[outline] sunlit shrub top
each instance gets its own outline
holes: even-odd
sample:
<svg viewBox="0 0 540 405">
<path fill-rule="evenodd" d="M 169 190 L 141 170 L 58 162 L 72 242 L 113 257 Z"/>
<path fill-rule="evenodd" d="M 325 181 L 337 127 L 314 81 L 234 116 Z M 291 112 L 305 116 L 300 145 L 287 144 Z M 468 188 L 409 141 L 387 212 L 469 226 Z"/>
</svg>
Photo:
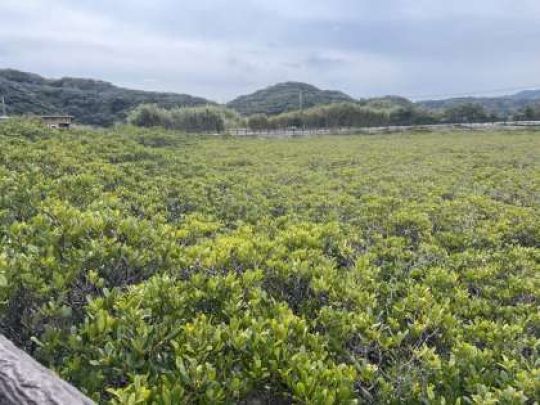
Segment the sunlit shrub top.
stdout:
<svg viewBox="0 0 540 405">
<path fill-rule="evenodd" d="M 539 341 L 540 195 L 540 136 L 536 133 L 452 133 L 276 139 L 198 137 L 157 130 L 122 128 L 109 131 L 50 132 L 33 123 L 11 121 L 0 126 L 0 331 L 87 394 L 103 403 L 298 403 L 321 404 L 368 403 L 532 403 L 540 397 Z"/>
</svg>

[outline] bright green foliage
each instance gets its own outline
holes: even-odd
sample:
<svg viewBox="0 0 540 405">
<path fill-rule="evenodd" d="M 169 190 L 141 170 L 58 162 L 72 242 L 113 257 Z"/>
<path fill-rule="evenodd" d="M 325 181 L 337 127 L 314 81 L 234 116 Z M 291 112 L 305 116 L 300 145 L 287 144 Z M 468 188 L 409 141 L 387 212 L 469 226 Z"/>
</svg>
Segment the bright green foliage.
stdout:
<svg viewBox="0 0 540 405">
<path fill-rule="evenodd" d="M 288 403 L 333 404 L 362 403 L 531 404 L 540 397 L 540 277 L 540 138 L 537 133 L 452 133 L 274 139 L 187 136 L 167 131 L 126 128 L 103 132 L 49 132 L 32 123 L 10 121 L 0 127 L 0 330 L 81 390 L 102 403 L 124 404 L 233 403 Z"/>
</svg>

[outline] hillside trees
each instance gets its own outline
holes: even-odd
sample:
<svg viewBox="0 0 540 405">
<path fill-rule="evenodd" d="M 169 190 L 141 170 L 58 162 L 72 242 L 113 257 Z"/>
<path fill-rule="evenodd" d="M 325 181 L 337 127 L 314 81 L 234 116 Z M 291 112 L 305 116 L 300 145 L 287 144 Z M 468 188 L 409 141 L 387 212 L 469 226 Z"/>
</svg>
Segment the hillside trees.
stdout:
<svg viewBox="0 0 540 405">
<path fill-rule="evenodd" d="M 275 115 L 300 109 L 300 100 L 304 107 L 308 108 L 342 102 L 354 102 L 353 98 L 339 91 L 320 90 L 314 86 L 305 83 L 291 82 L 277 84 L 257 91 L 248 95 L 241 96 L 227 103 L 227 107 L 231 108 L 245 115 L 264 114 L 271 115 Z"/>
<path fill-rule="evenodd" d="M 166 127 L 170 125 L 170 118 L 166 112 L 155 105 L 151 104 L 147 105 L 141 105 L 137 107 L 132 111 L 128 117 L 128 123 L 136 126 L 148 128 L 160 126 Z"/>
<path fill-rule="evenodd" d="M 248 127 L 252 130 L 263 130 L 270 129 L 271 127 L 268 118 L 265 114 L 257 114 L 250 116 L 248 119 Z"/>
<path fill-rule="evenodd" d="M 213 103 L 204 99 L 183 94 L 165 93 L 125 89 L 104 81 L 88 79 L 75 78 L 49 79 L 33 74 L 10 69 L 0 69 L 0 94 L 5 96 L 9 115 L 24 115 L 69 114 L 74 116 L 76 123 L 99 126 L 111 126 L 119 122 L 125 122 L 127 116 L 131 110 L 141 104 L 156 104 L 164 108 L 202 106 Z"/>
<path fill-rule="evenodd" d="M 181 108 L 165 109 L 152 104 L 148 105 L 140 105 L 131 112 L 128 118 L 128 122 L 133 125 L 143 127 L 160 127 L 192 133 L 201 133 L 208 132 L 219 133 L 232 126 L 238 126 L 238 123 L 242 121 L 238 114 L 231 110 L 221 107 L 214 106 Z"/>
<path fill-rule="evenodd" d="M 469 123 L 484 122 L 489 120 L 488 114 L 484 108 L 479 104 L 470 103 L 466 103 L 451 107 L 444 111 L 444 118 L 446 122 L 455 123 Z"/>
<path fill-rule="evenodd" d="M 249 127 L 254 130 L 295 128 L 325 128 L 329 129 L 347 127 L 368 127 L 398 125 L 419 125 L 436 123 L 438 117 L 426 111 L 420 110 L 410 106 L 404 106 L 388 108 L 373 108 L 361 103 L 337 103 L 329 105 L 311 108 L 301 111 L 295 111 L 272 116 L 267 116 L 259 114 L 249 117 Z"/>
<path fill-rule="evenodd" d="M 533 104 L 535 105 L 530 105 L 523 109 L 518 113 L 516 114 L 515 119 L 519 121 L 533 121 L 540 120 L 540 104 Z"/>
</svg>

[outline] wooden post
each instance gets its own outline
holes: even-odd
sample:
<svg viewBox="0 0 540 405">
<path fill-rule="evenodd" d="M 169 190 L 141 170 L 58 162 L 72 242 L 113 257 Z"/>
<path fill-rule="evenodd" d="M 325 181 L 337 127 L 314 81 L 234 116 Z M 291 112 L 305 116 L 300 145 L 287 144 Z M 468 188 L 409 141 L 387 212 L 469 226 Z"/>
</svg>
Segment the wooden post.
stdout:
<svg viewBox="0 0 540 405">
<path fill-rule="evenodd" d="M 51 371 L 41 365 L 23 351 L 19 349 L 5 337 L 0 334 L 0 405 L 24 405 L 28 404 L 53 405 L 90 405 L 95 403 L 67 383 L 62 380 Z"/>
</svg>

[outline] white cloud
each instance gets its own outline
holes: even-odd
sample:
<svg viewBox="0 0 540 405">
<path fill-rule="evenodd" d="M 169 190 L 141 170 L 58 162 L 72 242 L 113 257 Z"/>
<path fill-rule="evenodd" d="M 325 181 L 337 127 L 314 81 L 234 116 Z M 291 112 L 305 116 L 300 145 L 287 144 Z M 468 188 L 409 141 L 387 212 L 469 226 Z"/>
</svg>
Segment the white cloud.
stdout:
<svg viewBox="0 0 540 405">
<path fill-rule="evenodd" d="M 512 19 L 531 20 L 540 16 L 540 3 L 536 0 L 460 0 L 444 1 L 422 0 L 399 0 L 400 9 L 404 16 L 411 18 L 416 18 L 425 20 L 457 18 L 506 19 Z M 474 19 L 470 21 L 474 24 Z"/>
<path fill-rule="evenodd" d="M 101 78 L 129 87 L 191 93 L 223 101 L 244 92 L 285 80 L 307 81 L 322 87 L 342 89 L 358 97 L 391 93 L 420 94 L 459 92 L 467 88 L 506 87 L 535 83 L 540 64 L 539 25 L 540 3 L 530 0 L 456 1 L 416 0 L 381 0 L 377 2 L 353 0 L 275 0 L 271 2 L 259 0 L 200 0 L 196 2 L 165 0 L 107 0 L 1 0 L 0 27 L 0 65 L 22 69 L 54 77 L 66 75 Z"/>
</svg>

